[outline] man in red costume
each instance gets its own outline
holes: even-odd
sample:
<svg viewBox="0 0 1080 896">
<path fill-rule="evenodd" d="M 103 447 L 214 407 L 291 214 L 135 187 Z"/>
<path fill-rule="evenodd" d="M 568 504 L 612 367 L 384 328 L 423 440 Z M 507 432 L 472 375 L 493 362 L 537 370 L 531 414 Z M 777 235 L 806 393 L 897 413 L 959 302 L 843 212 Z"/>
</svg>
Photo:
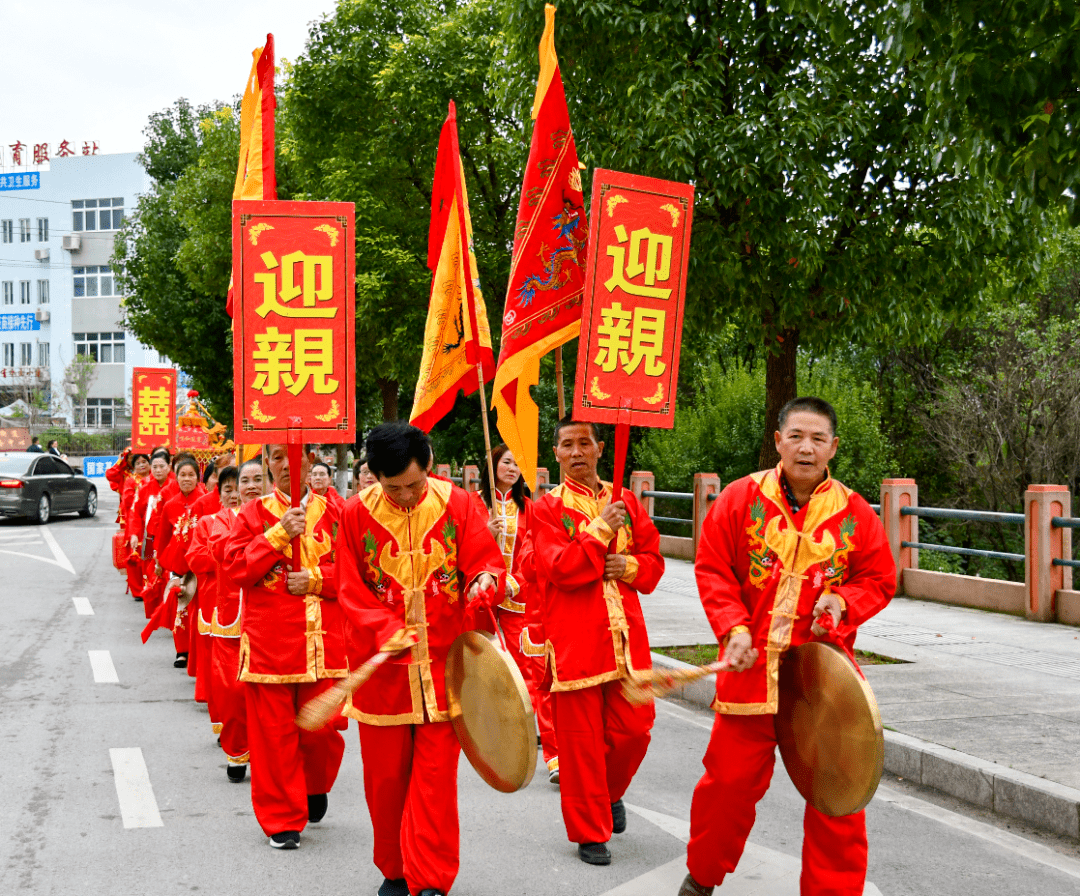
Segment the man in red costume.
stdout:
<svg viewBox="0 0 1080 896">
<path fill-rule="evenodd" d="M 347 502 L 342 521 L 338 557 L 342 607 L 348 620 L 350 665 L 356 667 L 380 651 L 396 652 L 354 696 L 344 712 L 359 721 L 366 798 L 374 830 L 374 862 L 385 877 L 378 896 L 433 896 L 449 892 L 459 867 L 459 830 L 457 806 L 457 771 L 460 748 L 448 717 L 444 680 L 447 653 L 456 636 L 476 626 L 472 614 L 486 605 L 487 628 L 500 577 L 506 574 L 502 556 L 487 526 L 487 516 L 461 488 L 427 475 L 432 454 L 426 434 L 404 422 L 376 426 L 366 440 L 367 461 L 381 485 L 368 487 Z"/>
<path fill-rule="evenodd" d="M 240 680 L 246 683 L 248 738 L 252 769 L 251 794 L 256 818 L 275 849 L 296 849 L 307 821 L 317 822 L 325 815 L 328 794 L 336 778 L 345 746 L 339 730 L 348 723 L 341 719 L 317 732 L 303 732 L 293 721 L 300 707 L 348 673 L 334 564 L 334 547 L 338 517 L 333 505 L 305 488 L 313 452 L 306 447 L 300 471 L 291 471 L 286 445 L 271 445 L 267 463 L 276 487 L 272 493 L 244 506 L 233 525 L 225 549 L 225 572 L 244 592 L 240 652 Z M 292 572 L 293 539 L 300 540 L 302 569 Z M 290 507 L 290 493 L 295 487 L 303 496 L 300 507 Z"/>
<path fill-rule="evenodd" d="M 600 481 L 596 469 L 604 446 L 593 423 L 575 423 L 567 416 L 555 426 L 554 451 L 562 472 L 562 484 L 535 502 L 533 538 L 536 577 L 540 587 L 546 659 L 545 680 L 553 696 L 563 818 L 570 841 L 578 844 L 579 857 L 588 864 L 610 865 L 611 857 L 607 844 L 611 834 L 625 831 L 626 818 L 622 798 L 646 753 L 655 716 L 653 705 L 632 706 L 622 693 L 622 680 L 635 670 L 651 669 L 649 644 L 638 593 L 652 593 L 666 568 L 659 550 L 659 532 L 633 493 L 624 490 L 620 501 L 611 502 L 611 485 Z"/>
<path fill-rule="evenodd" d="M 693 795 L 687 875 L 679 896 L 708 896 L 738 864 L 755 817 L 755 806 L 769 786 L 777 743 L 774 721 L 778 705 L 778 670 L 786 650 L 826 634 L 816 620 L 826 612 L 841 626 L 848 650 L 853 648 L 857 626 L 879 612 L 891 600 L 895 585 L 895 566 L 882 524 L 863 498 L 829 476 L 828 464 L 838 448 L 836 412 L 826 401 L 811 397 L 794 399 L 781 409 L 775 443 L 781 459 L 776 468 L 739 479 L 723 490 L 706 517 L 696 561 L 697 582 L 704 609 L 732 671 L 717 674 L 716 718 L 703 764 L 706 770 Z M 862 896 L 866 877 L 867 843 L 864 812 L 844 817 L 827 817 L 808 804 L 805 811 L 801 893 L 805 896 Z"/>
</svg>

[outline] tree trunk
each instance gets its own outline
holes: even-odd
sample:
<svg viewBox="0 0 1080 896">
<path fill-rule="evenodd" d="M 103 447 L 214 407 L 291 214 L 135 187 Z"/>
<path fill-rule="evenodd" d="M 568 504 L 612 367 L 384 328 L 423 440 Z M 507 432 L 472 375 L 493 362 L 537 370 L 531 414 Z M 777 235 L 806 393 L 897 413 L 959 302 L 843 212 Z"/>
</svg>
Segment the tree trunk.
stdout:
<svg viewBox="0 0 1080 896">
<path fill-rule="evenodd" d="M 398 403 L 399 384 L 396 380 L 379 377 L 378 382 L 381 393 L 383 405 L 383 422 L 389 422 L 397 421 L 399 412 Z"/>
<path fill-rule="evenodd" d="M 766 370 L 766 413 L 765 430 L 759 456 L 759 469 L 763 470 L 772 468 L 779 462 L 779 456 L 775 447 L 774 433 L 778 428 L 779 413 L 784 404 L 797 397 L 796 380 L 796 362 L 799 332 L 794 329 L 787 329 L 782 334 L 781 351 L 777 354 L 767 353 L 765 358 Z"/>
<path fill-rule="evenodd" d="M 345 443 L 335 445 L 336 455 L 336 462 L 337 472 L 334 478 L 334 486 L 340 495 L 343 497 L 347 496 L 347 491 L 351 478 L 351 471 L 348 465 L 348 455 L 349 445 Z"/>
</svg>

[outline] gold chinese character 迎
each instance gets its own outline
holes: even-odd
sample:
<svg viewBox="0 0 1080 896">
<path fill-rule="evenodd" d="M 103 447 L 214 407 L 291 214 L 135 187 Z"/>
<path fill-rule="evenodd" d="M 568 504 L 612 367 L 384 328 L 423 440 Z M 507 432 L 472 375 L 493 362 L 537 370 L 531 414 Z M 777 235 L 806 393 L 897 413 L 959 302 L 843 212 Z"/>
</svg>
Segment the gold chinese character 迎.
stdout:
<svg viewBox="0 0 1080 896">
<path fill-rule="evenodd" d="M 667 300 L 673 290 L 656 287 L 655 283 L 667 281 L 670 277 L 673 236 L 652 233 L 647 227 L 632 231 L 628 236 L 624 225 L 618 225 L 614 228 L 618 245 L 609 245 L 606 250 L 607 255 L 613 258 L 613 269 L 611 277 L 603 284 L 610 293 L 616 286 L 631 295 Z M 644 285 L 629 282 L 644 274 Z M 642 243 L 645 247 L 645 262 L 641 261 Z M 624 245 L 629 239 L 629 252 Z"/>
<path fill-rule="evenodd" d="M 639 307 L 631 311 L 623 308 L 621 302 L 614 302 L 610 307 L 600 310 L 603 321 L 597 328 L 599 350 L 593 362 L 605 372 L 612 372 L 620 364 L 627 375 L 632 375 L 644 361 L 643 372 L 649 376 L 661 376 L 666 369 L 666 363 L 659 360 L 663 352 L 666 311 Z"/>
<path fill-rule="evenodd" d="M 261 259 L 268 272 L 254 274 L 254 280 L 263 288 L 263 300 L 256 310 L 257 315 L 264 318 L 271 313 L 293 318 L 333 318 L 337 315 L 338 307 L 318 307 L 316 302 L 329 302 L 333 297 L 333 256 L 310 256 L 298 251 L 284 256 L 281 260 L 281 288 L 278 292 L 277 270 L 279 266 L 277 258 L 270 252 L 262 253 Z M 295 306 L 288 304 L 299 297 L 302 301 Z M 299 283 L 297 273 L 299 267 Z"/>
</svg>

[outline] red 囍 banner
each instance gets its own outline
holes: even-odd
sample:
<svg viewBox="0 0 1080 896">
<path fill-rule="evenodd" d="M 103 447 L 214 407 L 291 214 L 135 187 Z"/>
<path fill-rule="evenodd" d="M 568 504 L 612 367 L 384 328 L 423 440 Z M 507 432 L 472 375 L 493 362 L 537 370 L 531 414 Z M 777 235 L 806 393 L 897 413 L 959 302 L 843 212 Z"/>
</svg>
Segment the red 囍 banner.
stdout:
<svg viewBox="0 0 1080 896">
<path fill-rule="evenodd" d="M 354 207 L 353 203 L 238 200 L 233 202 L 235 442 L 240 443 L 286 443 L 290 424 L 302 427 L 304 442 L 349 443 L 355 438 L 355 266 Z"/>
<path fill-rule="evenodd" d="M 692 221 L 694 189 L 691 185 L 599 169 L 595 169 L 590 214 L 589 254 L 585 276 L 585 296 L 572 411 L 575 420 L 668 428 L 673 427 Z M 621 408 L 630 410 L 629 420 L 619 418 Z"/>
<path fill-rule="evenodd" d="M 172 451 L 176 449 L 176 405 L 177 371 L 172 368 L 138 368 L 133 368 L 132 397 L 132 426 L 131 447 L 133 452 L 148 452 L 157 447 L 165 447 Z"/>
</svg>

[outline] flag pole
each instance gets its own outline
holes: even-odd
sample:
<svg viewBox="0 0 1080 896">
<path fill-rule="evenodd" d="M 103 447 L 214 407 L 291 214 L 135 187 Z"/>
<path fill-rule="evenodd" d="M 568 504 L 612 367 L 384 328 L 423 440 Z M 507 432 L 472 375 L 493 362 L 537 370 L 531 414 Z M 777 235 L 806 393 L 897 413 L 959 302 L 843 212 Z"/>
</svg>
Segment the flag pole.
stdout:
<svg viewBox="0 0 1080 896">
<path fill-rule="evenodd" d="M 566 408 L 564 392 L 563 365 L 562 346 L 560 345 L 554 349 L 555 371 L 559 420 L 562 420 L 566 415 Z"/>
<path fill-rule="evenodd" d="M 494 510 L 496 488 L 496 483 L 493 464 L 491 459 L 492 455 L 492 449 L 487 409 L 486 393 L 482 361 L 478 357 L 476 366 L 478 379 L 481 405 L 481 413 L 485 443 L 485 456 L 488 473 L 493 514 Z"/>
</svg>

